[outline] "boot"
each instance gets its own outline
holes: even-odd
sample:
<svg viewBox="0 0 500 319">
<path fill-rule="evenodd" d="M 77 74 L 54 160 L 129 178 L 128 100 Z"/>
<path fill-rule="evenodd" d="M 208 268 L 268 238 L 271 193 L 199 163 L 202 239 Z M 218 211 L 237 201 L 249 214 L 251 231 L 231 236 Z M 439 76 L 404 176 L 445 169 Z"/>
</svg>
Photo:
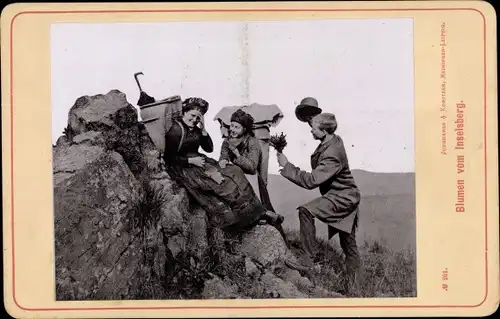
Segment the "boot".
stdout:
<svg viewBox="0 0 500 319">
<path fill-rule="evenodd" d="M 284 261 L 285 265 L 294 270 L 307 272 L 312 270 L 314 266 L 314 264 L 311 258 L 302 253 L 297 259 L 298 260 L 288 259 Z"/>
<path fill-rule="evenodd" d="M 281 215 L 271 211 L 266 211 L 263 215 L 262 219 L 266 221 L 269 224 L 276 227 L 281 225 L 283 223 L 284 219 L 285 218 Z"/>
<path fill-rule="evenodd" d="M 359 285 L 359 276 L 357 272 L 352 270 L 347 272 L 346 278 L 344 278 L 344 285 L 343 285 L 345 295 L 351 297 L 358 297 L 360 296 Z"/>
</svg>

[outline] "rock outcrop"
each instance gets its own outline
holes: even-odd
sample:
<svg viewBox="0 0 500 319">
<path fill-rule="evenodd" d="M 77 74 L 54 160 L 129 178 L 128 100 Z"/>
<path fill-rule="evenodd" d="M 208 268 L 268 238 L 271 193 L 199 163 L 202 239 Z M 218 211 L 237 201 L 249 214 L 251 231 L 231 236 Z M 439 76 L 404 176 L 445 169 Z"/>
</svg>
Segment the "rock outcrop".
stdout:
<svg viewBox="0 0 500 319">
<path fill-rule="evenodd" d="M 138 200 L 140 186 L 121 157 L 118 153 L 100 151 L 86 152 L 94 159 L 82 168 L 77 168 L 80 163 L 72 161 L 76 164 L 74 174 L 66 170 L 63 176 L 59 175 L 58 182 L 54 189 L 55 209 L 56 275 L 59 287 L 69 299 L 87 299 L 122 298 L 121 295 L 127 292 L 127 282 L 133 280 L 141 261 L 137 249 L 141 246 L 136 230 L 129 227 L 129 220 L 135 204 Z"/>
<path fill-rule="evenodd" d="M 139 122 L 136 108 L 127 101 L 125 94 L 113 89 L 105 95 L 85 96 L 78 98 L 68 114 L 68 126 L 53 148 L 54 197 L 56 261 L 56 300 L 80 300 L 156 298 L 174 298 L 179 295 L 185 298 L 237 298 L 260 297 L 303 298 L 311 295 L 314 289 L 309 281 L 297 273 L 274 271 L 282 268 L 284 259 L 294 257 L 278 231 L 269 225 L 260 225 L 228 241 L 223 247 L 222 258 L 214 262 L 213 250 L 222 240 L 218 232 L 210 229 L 205 212 L 191 201 L 185 189 L 175 183 L 166 172 L 162 161 L 144 126 Z"/>
<path fill-rule="evenodd" d="M 264 266 L 268 266 L 287 259 L 294 259 L 295 257 L 288 248 L 286 244 L 277 229 L 268 225 L 263 225 L 261 226 L 257 226 L 246 233 L 241 242 L 237 244 L 236 250 L 249 257 L 253 260 Z"/>
<path fill-rule="evenodd" d="M 57 299 L 116 299 L 131 298 L 131 292 L 140 285 L 140 280 L 153 274 L 158 278 L 165 278 L 166 270 L 179 250 L 184 250 L 187 233 L 184 217 L 188 202 L 187 193 L 176 190 L 169 176 L 163 169 L 159 155 L 143 126 L 139 122 L 136 108 L 129 103 L 123 93 L 112 89 L 108 94 L 80 97 L 69 111 L 67 128 L 64 135 L 59 138 L 53 150 L 55 215 Z"/>
</svg>

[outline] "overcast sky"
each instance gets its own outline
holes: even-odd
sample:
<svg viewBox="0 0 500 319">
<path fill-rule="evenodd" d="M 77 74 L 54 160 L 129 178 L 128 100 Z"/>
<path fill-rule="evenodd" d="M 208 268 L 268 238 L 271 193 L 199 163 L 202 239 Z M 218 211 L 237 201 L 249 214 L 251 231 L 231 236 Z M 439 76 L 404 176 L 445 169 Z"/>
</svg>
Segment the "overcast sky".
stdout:
<svg viewBox="0 0 500 319">
<path fill-rule="evenodd" d="M 132 74 L 141 71 L 145 74 L 139 77 L 144 90 L 159 100 L 174 95 L 204 97 L 211 105 L 206 117 L 207 129 L 213 138 L 216 149 L 211 155 L 218 160 L 221 141 L 218 123 L 213 120 L 215 114 L 223 106 L 247 103 L 277 104 L 286 116 L 272 133 L 285 132 L 289 143 L 284 152 L 291 162 L 306 170 L 310 170 L 310 156 L 318 144 L 312 139 L 309 127 L 295 118 L 294 109 L 302 98 L 308 96 L 316 97 L 324 111 L 335 113 L 339 126 L 337 132 L 344 140 L 351 168 L 379 172 L 414 172 L 413 75 L 413 23 L 411 19 L 339 19 L 334 20 L 283 22 L 231 22 L 155 23 L 57 24 L 52 26 L 51 42 L 52 52 L 52 70 L 53 144 L 58 139 L 67 123 L 68 110 L 81 95 L 105 94 L 114 88 L 124 92 L 131 104 L 136 105 L 140 93 Z M 275 153 L 271 152 L 269 173 L 277 173 L 278 168 Z"/>
</svg>

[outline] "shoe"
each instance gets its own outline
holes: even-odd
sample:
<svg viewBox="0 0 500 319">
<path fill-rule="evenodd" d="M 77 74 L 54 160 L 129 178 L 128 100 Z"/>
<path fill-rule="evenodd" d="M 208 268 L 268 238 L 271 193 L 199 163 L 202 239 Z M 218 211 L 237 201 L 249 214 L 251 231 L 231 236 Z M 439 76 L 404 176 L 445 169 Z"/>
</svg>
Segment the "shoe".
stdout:
<svg viewBox="0 0 500 319">
<path fill-rule="evenodd" d="M 294 270 L 303 271 L 309 271 L 313 269 L 313 267 L 312 263 L 309 265 L 305 263 L 298 262 L 288 259 L 284 261 L 285 265 Z"/>
<path fill-rule="evenodd" d="M 284 220 L 284 216 L 278 214 L 278 219 L 277 217 L 276 225 L 280 225 L 282 224 Z"/>
<path fill-rule="evenodd" d="M 357 297 L 361 296 L 359 289 L 359 284 L 360 286 L 359 280 L 359 276 L 356 274 L 348 274 L 344 280 L 344 287 L 345 295 L 351 297 Z"/>
<path fill-rule="evenodd" d="M 266 211 L 263 216 L 263 219 L 267 221 L 270 225 L 274 226 L 278 226 L 282 224 L 284 220 L 284 217 L 281 215 L 271 211 Z"/>
</svg>

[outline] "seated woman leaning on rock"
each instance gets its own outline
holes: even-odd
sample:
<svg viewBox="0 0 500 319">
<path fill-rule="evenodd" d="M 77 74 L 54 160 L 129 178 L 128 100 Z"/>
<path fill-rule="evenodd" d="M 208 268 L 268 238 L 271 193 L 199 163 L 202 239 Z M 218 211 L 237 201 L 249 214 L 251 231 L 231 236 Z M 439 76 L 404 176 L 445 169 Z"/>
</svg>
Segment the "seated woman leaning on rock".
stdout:
<svg viewBox="0 0 500 319">
<path fill-rule="evenodd" d="M 223 169 L 228 165 L 235 165 L 241 168 L 247 177 L 256 176 L 259 184 L 259 188 L 266 187 L 259 179 L 259 171 L 262 154 L 260 143 L 255 137 L 253 130 L 254 119 L 251 115 L 239 109 L 232 114 L 230 121 L 229 136 L 222 142 L 221 152 L 219 160 L 219 164 Z M 284 219 L 281 215 L 268 211 L 266 222 L 276 226 L 280 225 Z M 262 197 L 262 190 L 267 193 L 267 189 L 260 189 Z M 270 210 L 273 208 L 266 207 Z M 261 201 L 265 206 L 265 202 Z"/>
<path fill-rule="evenodd" d="M 166 133 L 164 158 L 169 172 L 188 192 L 195 201 L 206 211 L 209 223 L 212 227 L 233 232 L 253 226 L 261 220 L 266 220 L 272 223 L 279 219 L 274 212 L 268 212 L 257 197 L 251 185 L 246 178 L 241 166 L 231 165 L 220 167 L 217 161 L 199 152 L 200 147 L 207 153 L 213 152 L 213 142 L 204 125 L 204 116 L 210 104 L 202 98 L 188 98 L 183 102 L 182 111 L 182 119 L 174 122 L 170 130 Z"/>
<path fill-rule="evenodd" d="M 229 136 L 223 141 L 219 160 L 219 164 L 223 169 L 228 164 L 234 164 L 240 167 L 244 173 L 252 175 L 257 174 L 261 155 L 260 145 L 254 136 L 252 127 L 254 122 L 253 117 L 240 109 L 233 113 L 231 117 L 231 122 L 229 130 Z"/>
</svg>

